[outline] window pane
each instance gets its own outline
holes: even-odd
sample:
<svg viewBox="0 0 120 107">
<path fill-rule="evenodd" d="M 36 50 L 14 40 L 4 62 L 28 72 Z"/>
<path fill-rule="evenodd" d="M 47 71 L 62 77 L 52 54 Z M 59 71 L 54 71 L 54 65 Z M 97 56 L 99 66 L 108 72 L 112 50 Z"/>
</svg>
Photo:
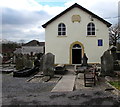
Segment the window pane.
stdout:
<svg viewBox="0 0 120 107">
<path fill-rule="evenodd" d="M 88 26 L 89 27 L 92 25 L 89 23 Z"/>
<path fill-rule="evenodd" d="M 60 23 L 58 26 L 58 35 L 66 35 L 66 27 L 64 23 Z"/>
<path fill-rule="evenodd" d="M 66 32 L 62 32 L 62 35 L 66 35 Z"/>
<path fill-rule="evenodd" d="M 103 40 L 101 39 L 99 40 L 98 41 L 98 46 L 103 46 Z"/>
<path fill-rule="evenodd" d="M 66 28 L 62 28 L 62 31 L 66 31 Z"/>
<path fill-rule="evenodd" d="M 61 35 L 61 32 L 58 32 L 58 35 Z"/>
<path fill-rule="evenodd" d="M 61 24 L 59 24 L 58 27 L 61 28 Z"/>
<path fill-rule="evenodd" d="M 95 28 L 92 28 L 92 31 L 95 31 Z"/>
<path fill-rule="evenodd" d="M 95 32 L 92 32 L 92 35 L 95 35 Z"/>
<path fill-rule="evenodd" d="M 87 35 L 91 35 L 91 32 L 87 32 Z"/>
<path fill-rule="evenodd" d="M 58 31 L 61 31 L 61 28 L 58 28 Z"/>
<path fill-rule="evenodd" d="M 82 47 L 78 44 L 76 44 L 72 47 L 75 48 L 80 48 Z"/>
<path fill-rule="evenodd" d="M 94 23 L 89 23 L 87 26 L 87 35 L 95 35 L 95 27 Z"/>
<path fill-rule="evenodd" d="M 62 22 L 61 27 L 65 27 L 65 23 L 64 25 Z"/>
<path fill-rule="evenodd" d="M 93 22 L 92 24 L 91 22 L 91 26 L 94 26 Z"/>
<path fill-rule="evenodd" d="M 86 30 L 90 31 L 92 29 L 89 28 Z"/>
</svg>

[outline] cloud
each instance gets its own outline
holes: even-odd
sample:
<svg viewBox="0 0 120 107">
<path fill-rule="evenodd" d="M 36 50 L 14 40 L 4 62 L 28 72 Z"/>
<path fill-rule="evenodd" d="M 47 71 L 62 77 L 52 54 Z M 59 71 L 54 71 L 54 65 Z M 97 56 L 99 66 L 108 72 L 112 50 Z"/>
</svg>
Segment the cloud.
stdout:
<svg viewBox="0 0 120 107">
<path fill-rule="evenodd" d="M 11 0 L 1 0 L 0 3 L 0 7 L 2 7 L 2 28 L 1 27 L 0 29 L 2 29 L 2 37 L 5 39 L 11 40 L 14 41 L 18 41 L 22 39 L 26 41 L 28 41 L 34 39 L 41 41 L 44 41 L 45 37 L 44 29 L 40 26 L 67 8 L 75 3 L 77 3 L 89 10 L 98 15 L 104 18 L 106 18 L 106 20 L 111 22 L 112 23 L 117 23 L 117 19 L 116 18 L 112 18 L 118 16 L 118 0 Z M 63 3 L 63 5 L 51 5 L 50 6 L 49 2 L 62 2 L 61 4 Z M 108 17 L 112 17 L 108 19 L 107 19 Z M 44 6 L 43 4 L 44 1 Z"/>
<path fill-rule="evenodd" d="M 8 8 L 3 8 L 2 20 L 3 24 L 23 24 L 21 25 L 27 24 L 31 24 L 36 23 L 44 19 L 48 19 L 46 18 L 51 16 L 49 15 L 44 11 L 36 11 L 32 12 L 28 11 L 20 11 Z"/>
<path fill-rule="evenodd" d="M 44 39 L 44 29 L 39 29 L 39 27 L 38 26 L 32 27 L 25 27 L 25 28 L 21 26 L 18 27 L 17 25 L 4 25 L 2 33 L 3 33 L 2 37 L 4 38 L 2 39 L 12 40 L 10 41 L 15 41 L 20 42 L 18 41 L 23 40 L 27 42 L 34 39 L 41 41 L 44 41 L 45 37 Z"/>
<path fill-rule="evenodd" d="M 3 0 L 1 4 L 0 2 L 0 6 L 2 7 L 2 28 L 1 27 L 0 29 L 2 29 L 2 36 L 3 39 L 7 39 L 12 41 L 16 41 L 18 42 L 22 39 L 26 41 L 33 40 L 31 39 L 36 39 L 40 41 L 44 41 L 45 39 L 44 29 L 41 25 L 43 24 L 54 16 L 59 12 L 61 12 L 63 7 L 51 7 L 48 5 L 43 6 L 40 4 L 39 4 L 33 0 L 12 0 L 12 2 L 9 0 Z"/>
<path fill-rule="evenodd" d="M 43 4 L 39 1 L 38 3 L 37 0 L 11 0 L 13 1 L 9 0 L 2 0 L 2 2 L 0 4 L 1 7 L 10 8 L 15 10 L 26 11 L 26 10 L 29 11 L 44 11 L 51 15 L 54 15 L 59 12 L 64 11 L 62 10 L 66 7 L 57 6 L 53 5 L 55 6 L 50 6 L 48 5 L 50 4 L 47 2 L 51 0 L 47 0 L 48 1 L 40 0 L 45 3 L 46 1 L 46 4 L 45 5 L 41 5 Z"/>
<path fill-rule="evenodd" d="M 3 8 L 2 17 L 2 37 L 3 39 L 7 39 L 13 41 L 17 41 L 17 42 L 22 39 L 26 41 L 28 41 L 32 39 L 36 39 L 40 41 L 43 41 L 44 39 L 44 29 L 40 26 L 49 18 L 51 18 L 51 16 L 47 13 L 46 12 L 41 10 L 39 11 L 27 11 L 17 10 L 9 8 Z"/>
<path fill-rule="evenodd" d="M 42 6 L 36 2 L 34 1 L 36 0 L 1 0 L 0 3 L 0 7 L 11 8 L 11 9 L 20 10 L 27 10 L 32 11 L 41 10 L 42 8 Z"/>
<path fill-rule="evenodd" d="M 48 6 L 50 5 L 45 5 L 43 8 L 43 10 L 47 12 L 49 14 L 53 16 L 54 16 L 65 10 L 66 7 L 63 6 L 63 7 L 56 6 L 52 7 Z"/>
<path fill-rule="evenodd" d="M 117 18 L 113 18 L 117 16 L 118 16 L 118 1 L 120 0 L 68 0 L 70 1 L 64 4 L 68 7 L 71 5 L 75 3 L 77 3 L 84 7 L 92 12 L 108 21 L 109 21 L 113 24 L 117 23 Z"/>
<path fill-rule="evenodd" d="M 97 0 L 69 0 L 69 1 L 65 3 L 65 6 L 69 7 L 70 6 L 74 4 L 74 3 L 78 3 L 80 5 L 86 8 L 89 8 L 93 6 L 94 5 L 96 1 L 99 1 Z"/>
<path fill-rule="evenodd" d="M 118 17 L 119 15 L 118 21 L 119 27 L 120 25 L 120 2 L 119 0 L 118 9 Z"/>
</svg>

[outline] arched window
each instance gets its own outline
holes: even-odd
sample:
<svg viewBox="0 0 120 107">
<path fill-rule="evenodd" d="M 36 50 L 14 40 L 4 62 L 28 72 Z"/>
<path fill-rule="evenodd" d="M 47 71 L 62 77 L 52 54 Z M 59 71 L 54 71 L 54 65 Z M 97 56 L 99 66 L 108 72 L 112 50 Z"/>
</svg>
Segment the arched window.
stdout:
<svg viewBox="0 0 120 107">
<path fill-rule="evenodd" d="M 73 47 L 73 49 L 81 49 L 81 46 L 79 44 L 75 44 Z"/>
<path fill-rule="evenodd" d="M 60 23 L 58 26 L 58 35 L 66 35 L 66 27 L 64 23 Z"/>
<path fill-rule="evenodd" d="M 89 23 L 87 26 L 87 35 L 95 35 L 95 27 L 94 23 Z"/>
</svg>

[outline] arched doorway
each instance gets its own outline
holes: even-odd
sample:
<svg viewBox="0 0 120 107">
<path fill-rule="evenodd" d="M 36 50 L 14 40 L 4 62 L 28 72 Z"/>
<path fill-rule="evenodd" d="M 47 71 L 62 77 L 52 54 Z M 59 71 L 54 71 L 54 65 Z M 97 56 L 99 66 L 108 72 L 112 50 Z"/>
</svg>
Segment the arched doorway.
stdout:
<svg viewBox="0 0 120 107">
<path fill-rule="evenodd" d="M 73 43 L 72 43 L 70 47 L 70 64 L 81 64 L 82 63 L 82 59 L 84 51 L 84 47 L 83 47 L 82 43 L 81 43 L 77 41 Z"/>
</svg>

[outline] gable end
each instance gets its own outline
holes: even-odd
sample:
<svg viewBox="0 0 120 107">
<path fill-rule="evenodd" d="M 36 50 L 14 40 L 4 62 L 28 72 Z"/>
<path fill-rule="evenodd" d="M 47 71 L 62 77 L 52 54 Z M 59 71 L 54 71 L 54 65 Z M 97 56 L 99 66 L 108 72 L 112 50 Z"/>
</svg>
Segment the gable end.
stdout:
<svg viewBox="0 0 120 107">
<path fill-rule="evenodd" d="M 44 28 L 48 27 L 46 26 L 48 25 L 58 18 L 60 17 L 72 9 L 76 7 L 86 12 L 91 15 L 92 15 L 93 18 L 96 18 L 102 22 L 108 26 L 106 27 L 110 27 L 112 24 L 108 22 L 102 18 L 93 13 L 85 8 L 81 6 L 76 3 L 74 4 L 70 7 L 65 10 L 50 20 L 41 26 Z"/>
</svg>

